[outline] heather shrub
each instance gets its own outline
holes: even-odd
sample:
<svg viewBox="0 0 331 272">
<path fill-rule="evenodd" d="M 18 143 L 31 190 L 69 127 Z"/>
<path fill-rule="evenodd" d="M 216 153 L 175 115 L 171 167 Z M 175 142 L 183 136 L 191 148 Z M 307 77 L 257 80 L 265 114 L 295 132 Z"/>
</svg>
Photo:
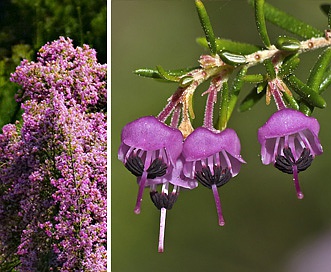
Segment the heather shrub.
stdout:
<svg viewBox="0 0 331 272">
<path fill-rule="evenodd" d="M 0 219 L 0 267 L 10 270 L 14 268 L 18 271 L 106 271 L 106 111 L 106 65 L 102 65 L 97 62 L 96 51 L 86 45 L 75 48 L 69 38 L 61 37 L 57 40 L 46 44 L 39 50 L 36 62 L 23 60 L 11 76 L 11 80 L 22 87 L 16 97 L 23 110 L 22 122 L 5 125 L 0 136 Z"/>
</svg>

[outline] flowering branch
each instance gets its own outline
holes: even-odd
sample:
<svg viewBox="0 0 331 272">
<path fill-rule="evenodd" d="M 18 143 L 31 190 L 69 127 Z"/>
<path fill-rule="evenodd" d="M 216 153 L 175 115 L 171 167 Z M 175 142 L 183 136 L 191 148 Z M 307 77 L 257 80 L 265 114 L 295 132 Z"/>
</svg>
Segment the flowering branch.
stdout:
<svg viewBox="0 0 331 272">
<path fill-rule="evenodd" d="M 144 187 L 150 187 L 152 201 L 161 212 L 159 252 L 163 252 L 163 247 L 165 219 L 165 209 L 171 209 L 176 199 L 168 191 L 163 189 L 161 194 L 156 192 L 157 185 L 162 184 L 162 189 L 171 185 L 192 189 L 197 186 L 197 182 L 212 191 L 215 202 L 219 226 L 225 225 L 218 188 L 224 185 L 239 173 L 241 165 L 246 162 L 242 157 L 239 137 L 233 129 L 227 127 L 241 92 L 245 83 L 255 84 L 254 88 L 243 100 L 239 106 L 240 111 L 248 110 L 265 95 L 267 106 L 273 101 L 278 109 L 258 131 L 258 139 L 261 145 L 261 159 L 263 164 L 272 164 L 282 172 L 293 175 L 293 180 L 298 199 L 302 199 L 304 195 L 300 187 L 298 173 L 307 169 L 312 163 L 315 156 L 322 154 L 323 150 L 318 138 L 319 122 L 311 116 L 315 107 L 326 108 L 326 102 L 321 94 L 331 83 L 331 30 L 321 31 L 312 27 L 260 0 L 249 1 L 255 11 L 256 27 L 265 47 L 216 38 L 205 7 L 200 0 L 195 0 L 196 7 L 205 38 L 199 38 L 198 42 L 211 51 L 209 55 L 201 55 L 199 61 L 199 67 L 171 70 L 166 70 L 159 66 L 155 69 L 139 69 L 134 72 L 141 76 L 160 79 L 178 84 L 178 88 L 170 97 L 166 106 L 159 114 L 157 119 L 150 117 L 143 117 L 128 124 L 123 128 L 118 156 L 128 170 L 137 177 L 139 206 L 139 212 Z M 325 49 L 312 68 L 306 84 L 293 73 L 300 63 L 300 54 L 324 47 Z M 191 122 L 195 117 L 192 101 L 196 90 L 204 81 L 210 81 L 209 88 L 201 95 L 207 95 L 203 123 L 200 127 L 194 127 Z M 281 36 L 272 44 L 266 27 L 267 20 L 303 38 L 301 41 L 293 37 Z M 265 74 L 248 74 L 249 68 L 261 64 L 265 69 Z M 215 114 L 217 101 L 219 101 L 218 115 Z M 171 116 L 170 127 L 165 123 Z M 230 81 L 235 71 L 233 82 Z M 330 11 L 328 21 L 330 26 Z M 216 122 L 213 116 L 218 116 Z"/>
</svg>

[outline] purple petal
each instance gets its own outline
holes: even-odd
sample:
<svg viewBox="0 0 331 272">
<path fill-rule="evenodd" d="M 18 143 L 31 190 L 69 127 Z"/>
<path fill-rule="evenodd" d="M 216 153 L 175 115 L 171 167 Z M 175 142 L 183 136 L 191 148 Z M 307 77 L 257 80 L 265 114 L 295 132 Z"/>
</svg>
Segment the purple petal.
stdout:
<svg viewBox="0 0 331 272">
<path fill-rule="evenodd" d="M 122 143 L 119 149 L 118 155 L 120 160 L 124 162 L 124 157 L 129 148 L 132 147 L 146 151 L 159 150 L 165 148 L 168 153 L 173 164 L 174 164 L 177 158 L 180 154 L 182 150 L 183 137 L 181 133 L 178 129 L 170 127 L 161 122 L 153 116 L 145 116 L 147 117 L 142 117 L 128 124 L 123 128 L 121 136 Z"/>
<path fill-rule="evenodd" d="M 307 129 L 312 132 L 314 139 L 319 142 L 317 136 L 319 132 L 320 127 L 318 122 L 315 118 L 307 116 L 301 112 L 291 109 L 284 109 L 276 112 L 272 115 L 269 119 L 258 131 L 258 139 L 261 145 L 265 143 L 266 139 L 272 138 L 276 138 L 281 137 L 287 135 L 294 134 Z"/>
<path fill-rule="evenodd" d="M 199 127 L 193 131 L 186 139 L 183 146 L 183 154 L 186 161 L 195 161 L 199 160 L 204 159 L 223 150 L 225 151 L 236 159 L 241 163 L 246 163 L 241 157 L 240 152 L 241 147 L 239 138 L 234 130 L 228 128 L 218 133 L 213 132 L 206 128 L 202 127 Z"/>
<path fill-rule="evenodd" d="M 309 117 L 298 111 L 291 109 L 283 109 L 273 114 L 269 119 L 258 131 L 258 139 L 261 145 L 261 157 L 263 164 L 269 164 L 274 162 L 275 156 L 275 150 L 276 142 L 282 137 L 293 135 L 300 133 L 306 138 L 309 143 L 310 147 L 310 151 L 313 156 L 321 154 L 323 151 L 322 147 L 318 138 L 319 128 L 319 124 L 317 120 L 313 117 Z"/>
</svg>

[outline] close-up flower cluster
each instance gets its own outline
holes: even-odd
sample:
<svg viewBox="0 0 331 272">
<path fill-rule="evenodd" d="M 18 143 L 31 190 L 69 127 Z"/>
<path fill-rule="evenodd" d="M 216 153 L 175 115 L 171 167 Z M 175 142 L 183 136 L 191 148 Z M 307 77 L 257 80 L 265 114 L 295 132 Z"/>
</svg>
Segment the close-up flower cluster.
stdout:
<svg viewBox="0 0 331 272">
<path fill-rule="evenodd" d="M 106 206 L 107 177 L 106 172 L 107 163 L 106 152 L 107 131 L 106 118 L 106 65 L 98 64 L 95 50 L 86 45 L 82 47 L 74 47 L 72 39 L 62 37 L 46 44 L 39 50 L 36 62 L 23 60 L 11 76 L 11 80 L 21 86 L 17 99 L 23 109 L 22 122 L 5 125 L 0 136 L 0 264 L 9 271 L 106 271 L 107 256 L 106 251 L 107 217 Z"/>
<path fill-rule="evenodd" d="M 154 69 L 141 68 L 134 71 L 137 75 L 177 84 L 178 86 L 158 115 L 141 117 L 125 125 L 122 130 L 118 158 L 131 173 L 137 178 L 138 190 L 134 212 L 138 215 L 142 209 L 142 201 L 145 188 L 149 188 L 151 201 L 161 213 L 160 220 L 158 252 L 164 252 L 165 222 L 166 212 L 173 208 L 179 196 L 179 192 L 192 190 L 201 185 L 211 190 L 214 199 L 219 226 L 224 226 L 225 222 L 220 199 L 220 187 L 226 184 L 238 175 L 243 164 L 249 167 L 249 163 L 241 153 L 241 142 L 235 128 L 227 126 L 236 106 L 242 112 L 250 109 L 264 96 L 266 106 L 274 101 L 275 111 L 265 118 L 265 124 L 256 128 L 257 134 L 254 138 L 260 143 L 260 158 L 263 165 L 271 164 L 277 169 L 292 176 L 294 188 L 298 199 L 304 199 L 304 192 L 299 181 L 299 173 L 308 169 L 317 155 L 321 155 L 323 151 L 319 137 L 320 125 L 318 120 L 312 116 L 315 108 L 325 109 L 326 103 L 321 94 L 331 83 L 330 71 L 331 53 L 330 29 L 324 32 L 304 24 L 300 21 L 283 13 L 263 1 L 250 1 L 254 9 L 257 28 L 264 46 L 260 47 L 215 37 L 206 9 L 201 1 L 196 0 L 195 4 L 205 37 L 197 39 L 199 43 L 210 50 L 210 54 L 200 56 L 198 67 L 181 69 L 166 70 L 159 66 Z M 310 71 L 307 84 L 300 80 L 293 72 L 299 65 L 301 54 L 320 48 L 325 48 Z M 197 90 L 206 82 L 210 85 L 201 94 L 206 98 L 202 124 L 197 125 L 194 121 L 197 114 L 193 102 Z M 281 36 L 272 45 L 267 32 L 265 20 L 267 20 L 301 37 L 302 40 L 293 37 Z M 255 85 L 239 105 L 239 97 L 246 83 Z M 264 73 L 249 74 L 250 68 L 259 65 L 266 69 Z M 283 179 L 292 179 L 286 175 Z M 273 20 L 275 16 L 282 19 Z"/>
</svg>

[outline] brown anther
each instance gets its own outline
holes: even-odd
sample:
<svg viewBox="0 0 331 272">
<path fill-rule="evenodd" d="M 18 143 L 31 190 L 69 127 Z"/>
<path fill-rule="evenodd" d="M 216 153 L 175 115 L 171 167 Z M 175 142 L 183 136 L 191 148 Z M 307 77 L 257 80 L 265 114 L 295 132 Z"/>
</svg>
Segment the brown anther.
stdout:
<svg viewBox="0 0 331 272">
<path fill-rule="evenodd" d="M 309 48 L 313 48 L 314 47 L 314 43 L 310 41 L 309 43 L 308 41 L 308 46 Z"/>
<path fill-rule="evenodd" d="M 254 58 L 258 61 L 259 59 L 260 61 L 260 57 L 261 58 L 259 54 L 255 54 Z"/>
</svg>

